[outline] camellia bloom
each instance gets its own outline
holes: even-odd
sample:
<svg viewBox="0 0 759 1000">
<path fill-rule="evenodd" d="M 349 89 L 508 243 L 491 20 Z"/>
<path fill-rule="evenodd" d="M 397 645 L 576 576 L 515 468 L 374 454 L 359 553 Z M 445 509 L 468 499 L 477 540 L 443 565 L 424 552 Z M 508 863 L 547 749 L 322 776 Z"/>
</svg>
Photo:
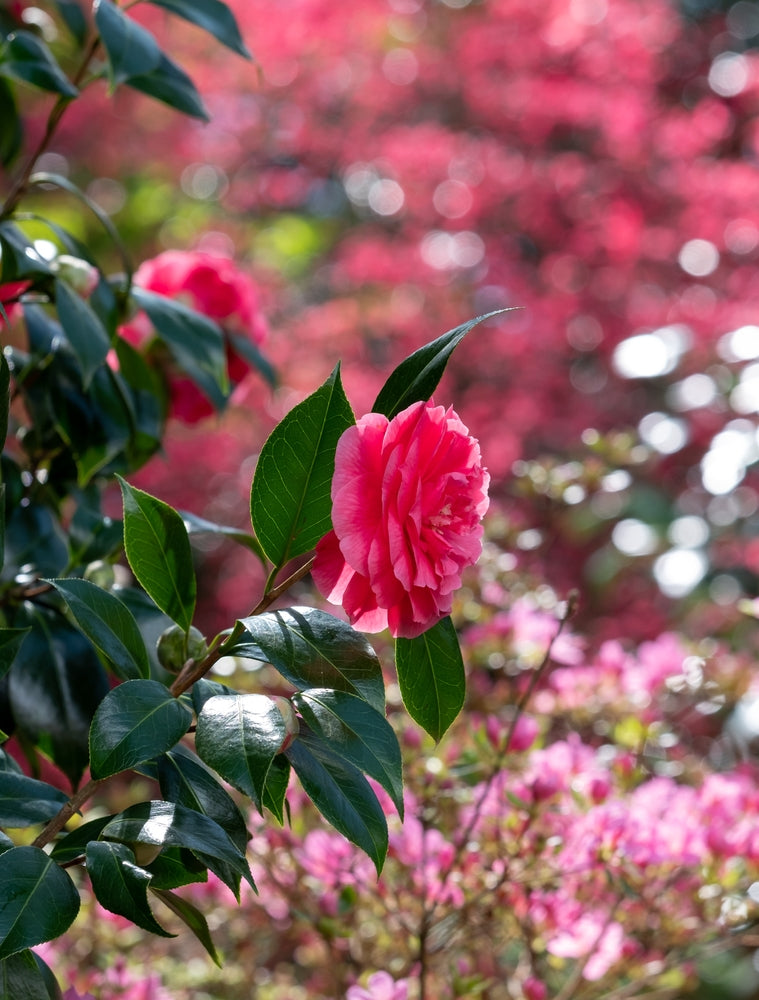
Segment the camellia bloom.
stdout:
<svg viewBox="0 0 759 1000">
<path fill-rule="evenodd" d="M 134 275 L 134 283 L 147 290 L 179 300 L 219 324 L 226 333 L 240 335 L 261 346 L 268 334 L 268 327 L 260 306 L 258 289 L 254 281 L 229 258 L 195 251 L 168 250 L 142 263 Z M 172 415 L 186 423 L 195 423 L 213 414 L 213 407 L 189 377 L 172 372 L 169 382 Z M 138 348 L 149 342 L 154 332 L 146 313 L 140 312 L 120 328 L 121 335 Z M 228 372 L 231 383 L 234 387 L 243 380 L 250 370 L 249 364 L 228 341 L 226 350 Z"/>
<path fill-rule="evenodd" d="M 343 606 L 354 626 L 369 633 L 388 627 L 393 636 L 411 638 L 422 633 L 451 611 L 453 593 L 460 587 L 462 570 L 476 561 L 481 551 L 482 518 L 488 506 L 489 473 L 482 467 L 479 445 L 452 409 L 417 401 L 390 420 L 382 414 L 368 413 L 342 435 L 337 447 L 332 488 L 332 530 L 319 543 L 313 571 L 314 581 L 329 601 Z"/>
</svg>

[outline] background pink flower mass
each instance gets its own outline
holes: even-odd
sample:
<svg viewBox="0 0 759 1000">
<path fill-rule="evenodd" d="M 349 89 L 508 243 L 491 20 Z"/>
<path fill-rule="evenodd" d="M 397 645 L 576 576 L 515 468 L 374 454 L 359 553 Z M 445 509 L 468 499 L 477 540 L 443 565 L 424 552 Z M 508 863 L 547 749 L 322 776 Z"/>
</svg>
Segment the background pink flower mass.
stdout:
<svg viewBox="0 0 759 1000">
<path fill-rule="evenodd" d="M 129 13 L 175 45 L 213 115 L 209 124 L 189 122 L 137 94 L 117 93 L 115 117 L 94 95 L 71 106 L 53 154 L 125 232 L 143 265 L 137 281 L 172 294 L 187 294 L 207 314 L 240 325 L 267 350 L 281 383 L 273 392 L 256 371 L 244 374 L 226 415 L 174 426 L 166 449 L 135 481 L 174 505 L 224 524 L 247 525 L 250 474 L 267 431 L 341 362 L 346 392 L 357 414 L 367 413 L 388 372 L 412 349 L 477 314 L 513 308 L 473 330 L 455 353 L 435 401 L 452 405 L 479 444 L 491 481 L 482 557 L 452 603 L 468 670 L 468 704 L 458 725 L 435 747 L 389 703 L 405 754 L 406 821 L 392 828 L 388 865 L 378 885 L 365 859 L 316 821 L 293 790 L 292 825 L 274 829 L 252 817 L 259 898 L 245 897 L 235 916 L 219 883 L 195 886 L 245 973 L 217 995 L 275 1000 L 418 1000 L 421 953 L 434 996 L 505 999 L 754 996 L 759 869 L 758 715 L 759 471 L 759 17 L 754 3 L 636 0 L 358 0 L 349 7 L 324 0 L 235 0 L 232 5 L 258 65 L 234 60 L 154 6 L 136 4 Z M 250 554 L 215 537 L 197 542 L 202 624 L 210 636 L 245 611 L 257 568 Z M 176 259 L 213 264 L 240 294 L 228 312 L 213 295 L 218 281 L 162 283 L 160 263 Z M 81 990 L 96 992 L 97 934 L 108 935 L 108 917 L 93 916 L 93 941 L 72 945 Z M 110 969 L 113 996 L 164 996 L 139 988 Z M 545 657 L 572 587 L 580 608 Z M 188 963 L 170 970 L 175 989 L 198 990 Z M 248 680 L 255 691 L 277 686 L 262 666 Z M 742 947 L 725 953 L 731 933 Z"/>
</svg>

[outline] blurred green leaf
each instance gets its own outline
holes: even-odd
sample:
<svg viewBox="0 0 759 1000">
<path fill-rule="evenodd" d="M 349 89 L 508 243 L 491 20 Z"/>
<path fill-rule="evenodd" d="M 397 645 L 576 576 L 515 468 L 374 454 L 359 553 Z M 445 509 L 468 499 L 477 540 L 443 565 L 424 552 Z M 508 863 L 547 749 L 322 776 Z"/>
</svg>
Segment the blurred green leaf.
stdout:
<svg viewBox="0 0 759 1000">
<path fill-rule="evenodd" d="M 51 270 L 49 264 L 36 251 L 31 240 L 15 225 L 9 221 L 2 221 L 0 225 L 0 279 L 3 283 L 27 278 L 32 279 L 40 275 L 51 275 Z"/>
<path fill-rule="evenodd" d="M 181 510 L 180 514 L 189 535 L 206 533 L 222 535 L 242 545 L 250 550 L 265 564 L 266 558 L 260 545 L 255 536 L 236 528 L 217 524 L 201 517 Z"/>
<path fill-rule="evenodd" d="M 75 98 L 79 92 L 62 70 L 44 42 L 33 33 L 25 30 L 17 30 L 8 36 L 0 67 L 0 74 L 12 77 L 44 90 L 54 92 L 68 98 Z"/>
<path fill-rule="evenodd" d="M 23 130 L 21 120 L 19 116 L 13 90 L 6 80 L 0 77 L 0 106 L 3 110 L 0 120 L 0 164 L 7 168 L 13 163 L 21 148 L 23 140 Z"/>
<path fill-rule="evenodd" d="M 55 283 L 55 296 L 58 315 L 65 334 L 76 356 L 83 375 L 83 389 L 88 389 L 95 371 L 103 364 L 110 349 L 110 343 L 108 335 L 100 320 L 86 302 L 63 280 L 56 278 Z"/>
<path fill-rule="evenodd" d="M 143 491 L 131 486 L 119 477 L 123 497 L 124 517 L 124 539 L 126 555 L 136 579 L 159 608 L 186 631 L 191 626 L 196 602 L 197 590 L 189 539 L 181 517 L 172 507 Z"/>
<path fill-rule="evenodd" d="M 30 846 L 12 848 L 0 855 L 0 958 L 5 958 L 32 946 L 57 937 L 66 931 L 78 913 L 80 904 L 79 895 L 68 875 L 41 849 Z"/>
<path fill-rule="evenodd" d="M 80 46 L 83 45 L 87 35 L 87 22 L 82 9 L 78 0 L 55 0 L 55 5 L 59 11 L 64 22 L 74 38 Z"/>
<path fill-rule="evenodd" d="M 10 668 L 24 639 L 29 632 L 29 628 L 15 629 L 8 629 L 2 628 L 0 631 L 0 677 L 4 676 Z"/>
<path fill-rule="evenodd" d="M 337 442 L 344 431 L 354 423 L 353 413 L 342 387 L 337 366 L 324 384 L 306 399 L 294 407 L 274 429 L 263 446 L 256 467 L 251 492 L 251 518 L 254 530 L 267 556 L 276 567 L 281 567 L 290 559 L 311 550 L 331 527 L 331 486 Z"/>
<path fill-rule="evenodd" d="M 159 65 L 162 54 L 157 42 L 148 31 L 128 16 L 110 0 L 96 0 L 93 5 L 96 26 L 108 58 L 110 80 L 112 89 L 133 77 L 140 76 L 151 72 Z"/>
<path fill-rule="evenodd" d="M 233 13 L 227 5 L 219 0 L 169 0 L 151 0 L 152 3 L 166 9 L 203 29 L 215 37 L 219 42 L 246 58 L 250 59 L 251 55 L 243 41 Z"/>
<path fill-rule="evenodd" d="M 127 770 L 168 750 L 186 733 L 192 721 L 192 713 L 161 684 L 153 680 L 129 680 L 111 690 L 101 703 L 93 719 L 90 734 L 91 773 L 94 778 L 99 779 Z"/>
<path fill-rule="evenodd" d="M 56 815 L 68 800 L 68 796 L 47 783 L 4 769 L 0 774 L 0 826 L 14 829 L 44 823 Z"/>
<path fill-rule="evenodd" d="M 412 639 L 398 638 L 395 644 L 398 680 L 404 704 L 411 717 L 437 741 L 441 738 L 458 714 L 464 703 L 466 684 L 464 665 L 456 631 L 448 616 L 417 637 Z"/>
<path fill-rule="evenodd" d="M 131 77 L 126 81 L 127 85 L 181 112 L 204 121 L 209 121 L 210 117 L 192 80 L 185 72 L 164 54 L 162 53 L 157 67 L 148 73 Z"/>
</svg>

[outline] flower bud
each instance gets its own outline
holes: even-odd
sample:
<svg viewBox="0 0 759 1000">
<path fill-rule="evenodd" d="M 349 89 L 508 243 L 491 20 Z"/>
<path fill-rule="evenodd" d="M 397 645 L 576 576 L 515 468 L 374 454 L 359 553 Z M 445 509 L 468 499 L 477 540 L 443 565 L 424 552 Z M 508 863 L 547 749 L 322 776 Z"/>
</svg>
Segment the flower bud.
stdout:
<svg viewBox="0 0 759 1000">
<path fill-rule="evenodd" d="M 86 566 L 83 573 L 83 578 L 88 581 L 94 584 L 102 589 L 109 590 L 114 586 L 115 580 L 115 572 L 113 566 L 109 563 L 103 560 L 95 560 Z"/>
<path fill-rule="evenodd" d="M 59 278 L 63 280 L 69 285 L 83 298 L 88 298 L 93 292 L 99 281 L 99 273 L 96 267 L 85 260 L 66 254 L 61 254 L 52 262 L 51 267 L 57 274 Z"/>
<path fill-rule="evenodd" d="M 205 638 L 199 630 L 192 625 L 187 633 L 179 625 L 173 624 L 163 631 L 157 642 L 157 654 L 159 662 L 165 669 L 175 673 L 180 671 L 188 659 L 201 660 L 207 655 L 208 648 Z"/>
<path fill-rule="evenodd" d="M 290 700 L 281 696 L 272 696 L 271 700 L 275 703 L 281 714 L 285 724 L 286 732 L 285 738 L 279 752 L 282 752 L 289 747 L 300 732 L 299 721 L 292 704 Z"/>
</svg>

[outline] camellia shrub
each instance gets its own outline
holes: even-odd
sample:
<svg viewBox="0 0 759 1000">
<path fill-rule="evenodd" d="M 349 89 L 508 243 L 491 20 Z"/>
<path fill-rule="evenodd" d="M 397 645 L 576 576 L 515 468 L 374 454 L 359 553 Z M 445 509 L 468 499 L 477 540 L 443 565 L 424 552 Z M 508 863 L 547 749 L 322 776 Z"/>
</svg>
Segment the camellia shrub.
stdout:
<svg viewBox="0 0 759 1000">
<path fill-rule="evenodd" d="M 0 218 L 4 331 L 7 339 L 0 364 L 3 403 L 2 692 L 0 927 L 3 997 L 59 995 L 47 968 L 31 947 L 58 937 L 76 920 L 84 884 L 104 908 L 157 935 L 168 935 L 150 904 L 161 903 L 187 924 L 213 958 L 218 958 L 202 911 L 175 889 L 216 876 L 239 897 L 242 882 L 256 888 L 245 852 L 250 833 L 229 785 L 282 823 L 291 771 L 323 815 L 381 871 L 388 848 L 387 821 L 370 777 L 403 814 L 400 745 L 385 715 L 384 679 L 376 652 L 352 625 L 313 606 L 270 608 L 311 569 L 364 632 L 390 627 L 396 639 L 398 677 L 410 712 L 437 740 L 464 704 L 464 667 L 450 612 L 463 572 L 480 554 L 488 481 L 477 443 L 453 411 L 429 402 L 452 352 L 476 321 L 460 326 L 411 355 L 390 375 L 370 414 L 356 422 L 337 369 L 277 425 L 261 449 L 250 492 L 251 534 L 233 530 L 175 509 L 126 481 L 160 447 L 169 414 L 191 422 L 225 405 L 241 364 L 273 374 L 258 349 L 266 330 L 253 287 L 230 261 L 169 253 L 134 272 L 115 231 L 94 203 L 63 176 L 32 170 L 66 107 L 90 81 L 106 73 L 113 89 L 127 84 L 188 114 L 204 115 L 192 81 L 126 12 L 108 0 L 97 0 L 90 24 L 74 4 L 58 8 L 81 49 L 79 68 L 70 79 L 40 35 L 12 24 L 2 51 L 6 165 L 13 164 L 20 141 L 14 86 L 19 80 L 57 95 L 43 139 L 17 170 Z M 197 592 L 190 537 L 208 533 L 230 535 L 254 554 L 265 570 L 265 585 L 240 598 L 249 611 L 213 638 L 194 627 Z M 124 272 L 108 275 L 66 229 L 24 211 L 25 193 L 37 185 L 59 187 L 95 212 L 122 253 Z M 226 656 L 270 662 L 291 690 L 289 698 L 241 692 L 206 677 L 214 663 Z M 85 809 L 106 784 L 135 771 L 157 783 L 158 796 L 105 815 Z M 234 20 L 224 4 L 163 2 L 159 4 L 199 25 L 244 56 Z M 117 480 L 123 501 L 120 520 L 104 514 L 103 493 Z M 51 239 L 42 245 L 25 228 L 38 220 L 47 225 Z M 63 791 L 50 773 L 51 764 L 71 785 Z"/>
</svg>

